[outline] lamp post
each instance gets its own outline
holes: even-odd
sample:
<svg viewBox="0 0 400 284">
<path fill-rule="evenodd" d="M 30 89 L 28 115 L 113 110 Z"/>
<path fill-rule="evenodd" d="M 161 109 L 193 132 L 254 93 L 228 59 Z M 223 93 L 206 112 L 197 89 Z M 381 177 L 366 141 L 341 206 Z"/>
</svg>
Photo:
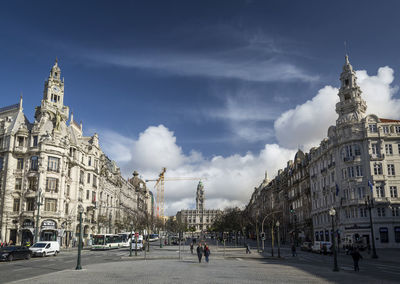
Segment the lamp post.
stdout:
<svg viewBox="0 0 400 284">
<path fill-rule="evenodd" d="M 278 241 L 277 239 L 278 243 L 278 258 L 280 258 L 280 224 L 279 219 L 276 223 L 277 231 L 277 235 Z"/>
<path fill-rule="evenodd" d="M 109 234 L 111 234 L 111 226 L 112 218 L 112 214 L 110 211 L 109 216 Z"/>
<path fill-rule="evenodd" d="M 79 233 L 78 250 L 78 254 L 76 270 L 80 270 L 82 269 L 81 264 L 81 257 L 82 239 L 82 214 L 84 210 L 82 206 L 80 204 L 78 208 L 79 216 Z"/>
<path fill-rule="evenodd" d="M 257 252 L 261 251 L 259 249 L 259 239 L 258 224 L 258 220 L 259 212 L 257 209 L 256 218 L 256 230 L 257 246 Z"/>
<path fill-rule="evenodd" d="M 368 194 L 366 201 L 365 199 L 365 204 L 369 211 L 370 223 L 371 232 L 372 244 L 373 251 L 372 258 L 378 258 L 378 256 L 376 252 L 375 241 L 373 225 L 372 218 L 372 210 L 371 210 L 374 206 L 372 198 L 371 200 L 369 195 Z"/>
<path fill-rule="evenodd" d="M 36 244 L 37 240 L 38 242 L 39 225 L 40 210 L 41 202 L 41 190 L 40 188 L 37 192 L 36 197 L 37 213 L 36 217 L 35 234 L 34 240 Z"/>
<path fill-rule="evenodd" d="M 337 258 L 336 243 L 335 233 L 334 218 L 336 214 L 336 210 L 332 207 L 329 211 L 329 215 L 331 216 L 332 224 L 332 248 L 334 256 L 334 266 L 333 271 L 338 272 L 336 271 L 340 271 L 339 270 L 337 262 Z"/>
<path fill-rule="evenodd" d="M 132 254 L 132 247 L 133 231 L 133 221 L 131 221 L 131 232 L 129 241 L 130 249 L 130 253 L 129 255 L 131 258 Z"/>
</svg>

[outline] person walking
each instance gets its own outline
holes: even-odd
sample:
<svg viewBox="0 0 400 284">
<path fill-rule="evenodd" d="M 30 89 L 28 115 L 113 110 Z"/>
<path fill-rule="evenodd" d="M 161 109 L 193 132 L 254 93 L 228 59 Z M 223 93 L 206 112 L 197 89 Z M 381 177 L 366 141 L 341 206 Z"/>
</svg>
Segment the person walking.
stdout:
<svg viewBox="0 0 400 284">
<path fill-rule="evenodd" d="M 192 255 L 193 254 L 194 246 L 193 241 L 190 245 L 190 249 Z"/>
<path fill-rule="evenodd" d="M 204 254 L 206 262 L 208 263 L 209 261 L 210 250 L 208 246 L 205 244 L 204 249 Z"/>
<path fill-rule="evenodd" d="M 198 259 L 200 264 L 201 262 L 201 261 L 203 253 L 203 249 L 200 243 L 199 243 L 197 247 L 197 253 Z"/>
<path fill-rule="evenodd" d="M 292 253 L 292 257 L 293 257 L 297 256 L 296 249 L 296 247 L 294 243 L 293 242 L 291 249 Z"/>
<path fill-rule="evenodd" d="M 358 263 L 361 258 L 362 260 L 362 256 L 359 252 L 358 248 L 356 248 L 351 252 L 352 260 L 353 258 L 354 267 L 354 271 L 359 271 L 359 265 Z"/>
<path fill-rule="evenodd" d="M 246 254 L 251 254 L 250 246 L 248 242 L 246 245 Z"/>
</svg>

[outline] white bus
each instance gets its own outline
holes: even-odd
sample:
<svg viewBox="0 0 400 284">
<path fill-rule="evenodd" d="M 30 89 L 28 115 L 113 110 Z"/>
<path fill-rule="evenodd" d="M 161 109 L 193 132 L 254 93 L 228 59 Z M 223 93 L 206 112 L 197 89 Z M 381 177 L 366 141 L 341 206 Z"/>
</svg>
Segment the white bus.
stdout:
<svg viewBox="0 0 400 284">
<path fill-rule="evenodd" d="M 96 234 L 98 235 L 93 235 L 93 240 L 91 249 L 94 250 L 98 250 L 115 249 L 120 248 L 122 245 L 121 236 L 117 234 Z"/>
</svg>

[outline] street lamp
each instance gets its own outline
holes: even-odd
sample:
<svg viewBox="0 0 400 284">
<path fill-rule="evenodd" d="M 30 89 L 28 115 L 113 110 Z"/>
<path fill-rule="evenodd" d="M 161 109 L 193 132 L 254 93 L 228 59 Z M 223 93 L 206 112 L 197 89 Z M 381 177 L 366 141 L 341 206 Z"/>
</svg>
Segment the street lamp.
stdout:
<svg viewBox="0 0 400 284">
<path fill-rule="evenodd" d="M 335 233 L 334 218 L 336 214 L 336 210 L 332 207 L 329 211 L 329 215 L 331 216 L 332 224 L 332 248 L 334 255 L 334 266 L 333 271 L 338 272 L 336 271 L 340 271 L 339 270 L 337 262 L 337 258 L 336 243 Z"/>
<path fill-rule="evenodd" d="M 36 200 L 37 210 L 35 231 L 35 235 L 34 240 L 35 238 L 35 244 L 38 240 L 39 226 L 40 208 L 41 204 L 42 206 L 41 199 L 41 189 L 39 189 L 36 194 Z"/>
<path fill-rule="evenodd" d="M 372 198 L 371 200 L 369 195 L 368 195 L 366 200 L 365 201 L 365 205 L 368 209 L 369 211 L 370 223 L 371 235 L 372 241 L 372 245 L 373 251 L 372 258 L 378 258 L 378 256 L 376 252 L 375 241 L 373 226 L 372 218 L 372 214 L 371 210 L 374 206 Z"/>
<path fill-rule="evenodd" d="M 129 243 L 130 247 L 130 253 L 129 255 L 131 258 L 132 254 L 132 247 L 133 231 L 133 227 L 134 223 L 132 220 L 130 224 L 131 226 L 131 231 Z"/>
<path fill-rule="evenodd" d="M 81 257 L 82 239 L 82 214 L 84 211 L 84 210 L 83 206 L 79 205 L 78 207 L 79 217 L 79 235 L 78 250 L 78 254 L 76 270 L 80 270 L 82 269 L 81 264 Z"/>
<path fill-rule="evenodd" d="M 111 226 L 112 218 L 112 214 L 110 211 L 109 216 L 109 234 L 111 234 Z"/>
<path fill-rule="evenodd" d="M 280 224 L 279 219 L 276 223 L 277 231 L 277 235 L 278 241 L 277 239 L 278 243 L 278 258 L 280 258 Z"/>
</svg>

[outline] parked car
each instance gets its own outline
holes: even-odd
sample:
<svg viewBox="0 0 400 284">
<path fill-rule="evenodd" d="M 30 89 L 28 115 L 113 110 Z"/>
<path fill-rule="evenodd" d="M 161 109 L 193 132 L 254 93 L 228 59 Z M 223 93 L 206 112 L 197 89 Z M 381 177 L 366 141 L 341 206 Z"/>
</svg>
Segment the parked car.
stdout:
<svg viewBox="0 0 400 284">
<path fill-rule="evenodd" d="M 331 254 L 332 252 L 331 248 L 332 244 L 331 242 L 319 241 L 315 241 L 312 247 L 312 252 L 320 253 L 324 253 Z"/>
<path fill-rule="evenodd" d="M 10 246 L 8 247 L 4 247 L 0 249 L 0 260 L 7 261 L 11 261 L 17 259 L 30 259 L 32 254 L 28 247 L 22 246 Z"/>
<path fill-rule="evenodd" d="M 301 250 L 306 251 L 311 251 L 312 249 L 312 242 L 304 242 L 301 246 Z"/>
<path fill-rule="evenodd" d="M 57 256 L 57 255 L 60 251 L 60 246 L 58 242 L 56 241 L 43 241 L 35 243 L 32 247 L 28 248 L 32 251 L 32 255 L 37 256 L 41 256 L 46 257 L 44 256 L 52 255 Z"/>
</svg>

